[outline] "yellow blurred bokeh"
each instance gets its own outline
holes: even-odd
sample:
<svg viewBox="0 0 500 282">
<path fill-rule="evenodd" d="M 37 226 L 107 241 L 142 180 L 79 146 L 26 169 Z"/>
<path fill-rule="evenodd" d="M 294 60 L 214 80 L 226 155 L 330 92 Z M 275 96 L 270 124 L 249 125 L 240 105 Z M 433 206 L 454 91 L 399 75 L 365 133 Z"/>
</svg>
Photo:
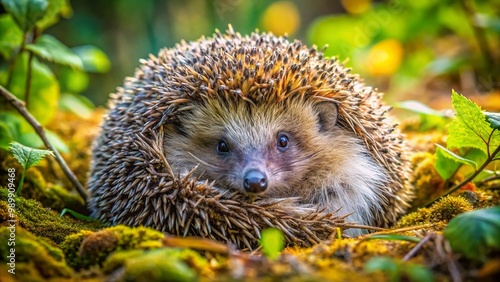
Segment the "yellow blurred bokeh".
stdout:
<svg viewBox="0 0 500 282">
<path fill-rule="evenodd" d="M 287 34 L 292 35 L 297 31 L 300 25 L 300 15 L 298 9 L 295 4 L 290 1 L 279 1 L 270 5 L 265 11 L 261 18 L 261 25 L 264 31 L 269 31 L 278 36 Z"/>
<path fill-rule="evenodd" d="M 370 0 L 342 0 L 341 2 L 346 11 L 351 14 L 361 14 L 367 11 L 371 8 L 371 5 L 372 1 Z"/>
<path fill-rule="evenodd" d="M 386 76 L 394 74 L 398 69 L 400 65 L 403 58 L 404 53 L 402 44 L 398 40 L 392 39 L 386 39 L 375 44 L 369 51 L 366 60 L 366 69 L 369 74 L 375 76 Z"/>
</svg>

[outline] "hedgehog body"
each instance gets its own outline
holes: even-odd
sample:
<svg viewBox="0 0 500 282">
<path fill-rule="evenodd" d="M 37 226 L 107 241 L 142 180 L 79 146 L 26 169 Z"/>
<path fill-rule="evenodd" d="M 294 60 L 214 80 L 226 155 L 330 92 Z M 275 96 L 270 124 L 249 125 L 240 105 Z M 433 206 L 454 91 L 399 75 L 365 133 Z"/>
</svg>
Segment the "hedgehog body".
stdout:
<svg viewBox="0 0 500 282">
<path fill-rule="evenodd" d="M 345 220 L 369 225 L 388 226 L 407 209 L 412 193 L 409 182 L 409 163 L 405 156 L 405 142 L 386 116 L 388 108 L 381 103 L 381 94 L 363 85 L 358 76 L 352 74 L 334 59 L 326 59 L 314 48 L 309 49 L 298 41 L 291 42 L 284 38 L 257 33 L 244 37 L 230 29 L 226 33 L 188 43 L 182 42 L 174 48 L 162 50 L 158 56 L 143 60 L 134 77 L 128 79 L 112 98 L 109 111 L 93 149 L 93 161 L 88 185 L 91 195 L 89 207 L 93 215 L 111 224 L 145 225 L 180 235 L 198 235 L 250 245 L 247 241 L 259 237 L 260 230 L 267 226 L 275 226 L 283 230 L 291 243 L 301 232 L 317 241 L 322 229 L 331 231 L 340 221 L 328 213 L 352 214 Z M 236 214 L 241 213 L 238 224 L 229 218 Z M 233 229 L 240 229 L 236 236 Z"/>
</svg>

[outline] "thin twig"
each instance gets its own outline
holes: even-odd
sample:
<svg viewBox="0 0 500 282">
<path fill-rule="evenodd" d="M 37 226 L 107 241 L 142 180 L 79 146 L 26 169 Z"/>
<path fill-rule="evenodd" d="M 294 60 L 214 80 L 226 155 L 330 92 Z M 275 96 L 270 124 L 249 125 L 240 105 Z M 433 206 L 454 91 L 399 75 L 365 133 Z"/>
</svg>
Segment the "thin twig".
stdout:
<svg viewBox="0 0 500 282">
<path fill-rule="evenodd" d="M 414 248 L 404 256 L 402 260 L 405 262 L 407 261 L 417 253 L 427 241 L 429 241 L 434 235 L 434 233 L 429 232 L 420 242 L 416 244 Z"/>
<path fill-rule="evenodd" d="M 428 207 L 430 206 L 438 200 L 454 192 L 462 187 L 466 184 L 471 181 L 488 166 L 490 162 L 494 161 L 493 157 L 497 155 L 500 151 L 500 146 L 495 149 L 495 150 L 487 159 L 481 166 L 479 169 L 475 170 L 476 171 L 464 180 L 449 190 L 444 194 L 437 198 L 431 201 L 424 205 L 424 207 Z M 489 144 L 486 145 L 489 146 Z"/>
<path fill-rule="evenodd" d="M 29 112 L 26 108 L 23 101 L 20 100 L 7 90 L 4 87 L 0 86 L 0 93 L 31 125 L 35 130 L 42 140 L 47 148 L 53 151 L 57 161 L 66 175 L 67 177 L 74 186 L 85 201 L 87 200 L 88 195 L 85 189 L 79 182 L 60 154 L 56 149 L 49 141 L 45 133 L 45 130 L 40 124 Z"/>
<path fill-rule="evenodd" d="M 411 231 L 431 227 L 434 225 L 432 224 L 422 224 L 424 225 L 412 226 L 402 228 L 387 230 L 376 232 L 369 234 L 365 235 L 360 239 L 365 239 L 375 235 L 380 235 L 391 234 L 395 233 Z"/>
</svg>

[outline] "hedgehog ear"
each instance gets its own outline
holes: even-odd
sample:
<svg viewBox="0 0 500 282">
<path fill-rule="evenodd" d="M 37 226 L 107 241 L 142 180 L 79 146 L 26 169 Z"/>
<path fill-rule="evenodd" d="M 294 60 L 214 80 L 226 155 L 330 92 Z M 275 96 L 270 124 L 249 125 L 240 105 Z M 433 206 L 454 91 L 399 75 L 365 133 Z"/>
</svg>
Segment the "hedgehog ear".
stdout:
<svg viewBox="0 0 500 282">
<path fill-rule="evenodd" d="M 317 114 L 318 122 L 319 128 L 320 126 L 320 131 L 325 132 L 332 131 L 337 123 L 338 113 L 338 106 L 333 102 L 321 102 L 314 105 L 315 110 Z"/>
</svg>

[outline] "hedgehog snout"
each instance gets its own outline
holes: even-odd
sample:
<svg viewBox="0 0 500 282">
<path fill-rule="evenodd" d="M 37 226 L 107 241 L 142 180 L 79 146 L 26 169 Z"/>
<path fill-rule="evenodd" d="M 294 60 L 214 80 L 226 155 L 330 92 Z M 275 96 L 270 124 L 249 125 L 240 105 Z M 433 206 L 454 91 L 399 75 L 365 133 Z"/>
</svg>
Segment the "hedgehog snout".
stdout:
<svg viewBox="0 0 500 282">
<path fill-rule="evenodd" d="M 268 185 L 268 181 L 267 177 L 265 173 L 257 169 L 254 169 L 247 171 L 244 176 L 243 183 L 244 190 L 249 193 L 261 193 L 265 191 L 267 189 Z"/>
</svg>

